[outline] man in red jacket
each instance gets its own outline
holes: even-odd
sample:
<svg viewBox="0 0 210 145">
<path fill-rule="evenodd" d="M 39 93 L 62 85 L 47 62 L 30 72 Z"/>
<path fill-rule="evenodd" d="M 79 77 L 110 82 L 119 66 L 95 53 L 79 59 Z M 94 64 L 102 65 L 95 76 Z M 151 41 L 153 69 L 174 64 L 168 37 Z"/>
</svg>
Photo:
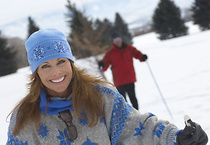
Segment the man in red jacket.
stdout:
<svg viewBox="0 0 210 145">
<path fill-rule="evenodd" d="M 134 71 L 133 61 L 133 57 L 140 60 L 142 62 L 147 60 L 147 55 L 141 53 L 141 52 L 131 45 L 123 42 L 121 36 L 118 32 L 114 32 L 113 34 L 112 32 L 112 42 L 113 44 L 111 49 L 107 51 L 102 61 L 99 61 L 99 67 L 102 67 L 105 72 L 111 64 L 111 68 L 113 77 L 114 84 L 117 88 L 120 94 L 124 96 L 124 97 L 126 101 L 126 93 L 127 93 L 134 108 L 138 109 L 138 104 L 135 93 L 135 87 L 134 83 L 136 82 L 135 69 Z"/>
</svg>

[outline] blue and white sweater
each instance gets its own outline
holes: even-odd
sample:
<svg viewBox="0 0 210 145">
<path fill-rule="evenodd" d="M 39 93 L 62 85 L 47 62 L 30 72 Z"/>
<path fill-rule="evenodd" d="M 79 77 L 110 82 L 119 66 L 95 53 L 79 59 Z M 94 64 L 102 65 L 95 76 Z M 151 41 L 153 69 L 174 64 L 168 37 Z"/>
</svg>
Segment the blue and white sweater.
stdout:
<svg viewBox="0 0 210 145">
<path fill-rule="evenodd" d="M 78 132 L 78 138 L 70 142 L 66 137 L 66 125 L 57 115 L 53 115 L 41 112 L 41 124 L 39 129 L 36 129 L 32 123 L 28 122 L 21 130 L 19 134 L 14 137 L 12 133 L 15 126 L 16 118 L 16 112 L 12 115 L 10 125 L 9 125 L 7 145 L 176 145 L 175 139 L 177 134 L 180 132 L 177 127 L 167 121 L 162 121 L 157 119 L 157 117 L 150 113 L 145 114 L 141 114 L 136 110 L 130 106 L 118 92 L 114 87 L 104 86 L 99 88 L 100 92 L 103 97 L 103 102 L 105 115 L 105 119 L 101 118 L 97 125 L 93 127 L 88 127 L 88 120 L 83 120 L 77 117 L 73 110 L 71 111 L 73 118 L 73 123 L 76 127 Z"/>
</svg>

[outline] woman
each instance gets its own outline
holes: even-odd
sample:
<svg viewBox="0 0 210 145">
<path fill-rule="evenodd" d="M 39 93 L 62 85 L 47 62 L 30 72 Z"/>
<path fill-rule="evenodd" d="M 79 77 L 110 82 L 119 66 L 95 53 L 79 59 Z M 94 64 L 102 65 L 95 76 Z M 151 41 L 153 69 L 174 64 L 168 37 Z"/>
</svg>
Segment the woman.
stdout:
<svg viewBox="0 0 210 145">
<path fill-rule="evenodd" d="M 117 145 L 151 145 L 155 144 L 168 145 L 176 144 L 181 145 L 195 144 L 204 145 L 207 143 L 208 139 L 206 134 L 199 125 L 191 121 L 189 126 L 182 131 L 172 124 L 166 121 L 157 120 L 157 117 L 150 113 L 145 114 L 141 114 L 136 110 L 126 103 L 124 99 L 113 86 L 108 83 L 103 81 L 99 78 L 88 75 L 85 71 L 77 68 L 74 64 L 74 59 L 67 41 L 63 33 L 55 29 L 43 29 L 32 34 L 27 41 L 25 46 L 27 51 L 28 59 L 32 71 L 31 80 L 29 84 L 29 92 L 13 110 L 9 127 L 7 145 L 12 144 L 36 145 L 40 144 L 45 145 L 110 145 L 108 144 Z"/>
</svg>

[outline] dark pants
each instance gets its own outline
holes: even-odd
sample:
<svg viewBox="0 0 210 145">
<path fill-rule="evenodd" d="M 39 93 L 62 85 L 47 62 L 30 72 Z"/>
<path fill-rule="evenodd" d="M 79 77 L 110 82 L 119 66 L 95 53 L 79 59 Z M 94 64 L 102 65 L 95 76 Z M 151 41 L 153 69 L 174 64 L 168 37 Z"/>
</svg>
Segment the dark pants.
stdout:
<svg viewBox="0 0 210 145">
<path fill-rule="evenodd" d="M 117 87 L 117 89 L 119 92 L 125 99 L 127 101 L 126 97 L 126 93 L 127 93 L 134 108 L 136 108 L 138 111 L 138 104 L 135 93 L 135 88 L 134 83 L 132 83 L 130 84 L 122 85 Z"/>
</svg>

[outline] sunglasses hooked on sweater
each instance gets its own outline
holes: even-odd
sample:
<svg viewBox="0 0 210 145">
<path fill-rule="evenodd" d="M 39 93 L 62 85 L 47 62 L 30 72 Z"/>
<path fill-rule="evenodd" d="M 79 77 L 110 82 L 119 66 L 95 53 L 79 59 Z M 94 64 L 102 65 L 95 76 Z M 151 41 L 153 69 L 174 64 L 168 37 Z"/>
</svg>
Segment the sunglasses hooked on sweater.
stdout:
<svg viewBox="0 0 210 145">
<path fill-rule="evenodd" d="M 59 113 L 58 117 L 65 123 L 67 127 L 66 131 L 67 137 L 68 140 L 72 140 L 76 139 L 78 135 L 77 130 L 75 126 L 72 122 L 73 118 L 72 119 L 72 115 L 70 111 L 71 110 L 66 110 L 59 112 Z"/>
</svg>

